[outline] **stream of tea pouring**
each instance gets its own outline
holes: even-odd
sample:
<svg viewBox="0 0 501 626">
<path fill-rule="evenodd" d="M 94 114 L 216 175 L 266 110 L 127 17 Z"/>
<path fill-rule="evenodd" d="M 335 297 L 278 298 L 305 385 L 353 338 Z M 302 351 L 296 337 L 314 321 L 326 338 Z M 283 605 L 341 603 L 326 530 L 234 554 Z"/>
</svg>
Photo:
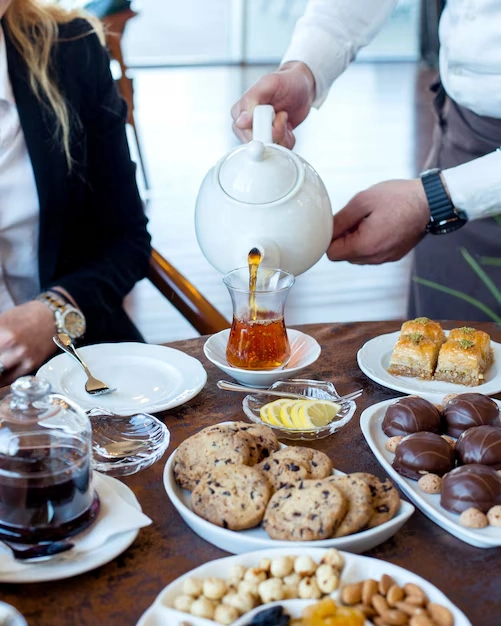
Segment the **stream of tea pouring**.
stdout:
<svg viewBox="0 0 501 626">
<path fill-rule="evenodd" d="M 289 361 L 291 354 L 290 345 L 284 321 L 284 305 L 288 292 L 294 281 L 294 276 L 283 270 L 262 266 L 263 256 L 259 247 L 255 246 L 249 251 L 247 267 L 238 268 L 227 273 L 223 280 L 229 290 L 233 307 L 233 317 L 226 352 L 227 361 L 231 366 L 246 369 L 267 370 L 283 368 Z"/>
</svg>

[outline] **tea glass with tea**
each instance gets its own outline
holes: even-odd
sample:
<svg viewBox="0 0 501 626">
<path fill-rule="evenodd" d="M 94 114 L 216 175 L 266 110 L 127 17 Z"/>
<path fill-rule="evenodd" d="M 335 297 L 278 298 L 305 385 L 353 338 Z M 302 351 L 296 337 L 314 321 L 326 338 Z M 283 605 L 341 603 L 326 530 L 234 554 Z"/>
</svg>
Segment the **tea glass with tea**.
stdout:
<svg viewBox="0 0 501 626">
<path fill-rule="evenodd" d="M 291 352 L 284 319 L 285 303 L 290 290 L 295 281 L 294 276 L 284 270 L 260 267 L 258 272 L 250 278 L 249 268 L 245 267 L 230 271 L 224 276 L 223 281 L 229 291 L 233 308 L 233 319 L 226 351 L 227 362 L 233 367 L 250 370 L 270 370 L 284 367 L 289 361 Z"/>
</svg>

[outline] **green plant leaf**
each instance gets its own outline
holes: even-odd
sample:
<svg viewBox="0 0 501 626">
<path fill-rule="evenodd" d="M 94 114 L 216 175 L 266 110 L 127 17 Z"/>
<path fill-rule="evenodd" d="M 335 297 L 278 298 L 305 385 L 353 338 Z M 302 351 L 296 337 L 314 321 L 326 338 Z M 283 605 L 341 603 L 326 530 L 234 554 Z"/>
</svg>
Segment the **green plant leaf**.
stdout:
<svg viewBox="0 0 501 626">
<path fill-rule="evenodd" d="M 501 323 L 501 317 L 497 315 L 494 311 L 478 300 L 462 292 L 425 279 L 420 278 L 416 276 L 412 279 L 418 283 L 448 294 L 468 302 L 481 310 L 490 318 L 495 322 Z"/>
<path fill-rule="evenodd" d="M 480 257 L 479 261 L 482 265 L 497 266 L 501 266 L 501 257 Z"/>
<path fill-rule="evenodd" d="M 492 294 L 498 303 L 501 304 L 501 293 L 494 283 L 469 252 L 465 248 L 461 248 L 460 251 L 462 255 Z"/>
</svg>

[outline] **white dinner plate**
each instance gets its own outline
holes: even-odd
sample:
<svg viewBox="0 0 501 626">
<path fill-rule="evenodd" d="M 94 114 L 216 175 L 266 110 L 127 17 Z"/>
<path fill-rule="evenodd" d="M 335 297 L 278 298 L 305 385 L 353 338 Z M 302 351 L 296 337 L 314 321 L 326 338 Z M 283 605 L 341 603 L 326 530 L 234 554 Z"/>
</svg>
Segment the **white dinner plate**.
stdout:
<svg viewBox="0 0 501 626">
<path fill-rule="evenodd" d="M 127 414 L 135 412 L 158 412 L 176 407 L 186 402 L 199 393 L 206 383 L 207 377 L 206 371 L 198 360 L 178 350 L 164 346 L 130 342 L 99 344 L 81 347 L 78 351 L 95 377 L 106 382 L 109 387 L 117 389 L 112 393 L 96 396 L 89 395 L 85 390 L 86 376 L 81 366 L 69 354 L 59 354 L 39 369 L 36 375 L 44 378 L 51 383 L 53 391 L 66 395 L 85 409 L 99 406 L 119 414 Z"/>
<path fill-rule="evenodd" d="M 260 526 L 242 531 L 238 531 L 222 528 L 205 520 L 192 511 L 190 501 L 191 493 L 183 489 L 176 483 L 172 467 L 175 453 L 175 449 L 166 463 L 163 476 L 164 486 L 171 501 L 187 525 L 197 534 L 210 543 L 221 549 L 233 554 L 239 554 L 250 551 L 291 546 L 313 546 L 323 548 L 335 548 L 357 553 L 366 551 L 382 543 L 396 533 L 412 514 L 415 510 L 412 504 L 401 499 L 400 509 L 392 519 L 376 527 L 346 536 L 321 540 L 300 542 L 301 541 L 284 541 L 271 539 L 264 529 Z M 335 470 L 336 475 L 343 473 Z"/>
<path fill-rule="evenodd" d="M 394 470 L 392 466 L 394 454 L 385 449 L 385 444 L 388 438 L 382 430 L 382 422 L 388 406 L 398 399 L 393 399 L 378 403 L 366 409 L 362 414 L 360 420 L 361 429 L 370 447 L 381 465 L 391 478 L 427 517 L 457 538 L 476 547 L 488 548 L 501 546 L 501 528 L 492 526 L 481 529 L 475 529 L 467 528 L 459 524 L 459 514 L 452 513 L 440 506 L 440 494 L 428 494 L 419 489 L 416 481 L 404 477 Z M 434 403 L 437 398 L 432 395 L 421 394 L 422 397 Z M 500 407 L 501 401 L 495 400 Z"/>
<path fill-rule="evenodd" d="M 429 381 L 389 374 L 387 370 L 389 366 L 391 354 L 401 332 L 397 332 L 381 335 L 366 342 L 358 352 L 357 357 L 358 364 L 363 373 L 377 383 L 394 390 L 410 394 L 428 394 L 445 395 L 451 393 L 464 393 L 468 391 L 472 391 L 488 395 L 492 395 L 501 391 L 501 343 L 491 342 L 494 354 L 494 362 L 488 370 L 483 384 L 474 387 L 434 380 Z M 446 337 L 449 331 L 445 331 Z"/>
<path fill-rule="evenodd" d="M 95 569 L 109 562 L 126 550 L 134 541 L 138 534 L 139 528 L 112 536 L 102 545 L 87 552 L 75 552 L 71 550 L 58 555 L 51 559 L 32 563 L 25 563 L 22 569 L 9 572 L 0 572 L 0 583 L 23 583 L 44 582 L 69 578 Z M 113 477 L 99 474 L 99 480 L 110 484 L 128 504 L 141 511 L 141 507 L 136 497 L 129 487 Z M 99 495 L 99 488 L 97 484 L 96 488 Z"/>
<path fill-rule="evenodd" d="M 188 577 L 206 578 L 211 577 L 224 578 L 233 566 L 237 564 L 247 567 L 256 567 L 262 558 L 274 558 L 281 555 L 301 556 L 309 554 L 318 564 L 326 549 L 290 546 L 285 548 L 252 552 L 211 561 L 196 568 L 175 580 L 162 590 L 152 605 L 141 617 L 136 626 L 180 626 L 187 622 L 194 626 L 212 626 L 215 622 L 187 614 L 171 608 L 174 600 L 182 591 L 183 581 Z M 446 606 L 454 615 L 454 626 L 472 626 L 467 618 L 439 589 L 424 579 L 405 569 L 388 562 L 369 557 L 343 552 L 345 563 L 341 578 L 341 586 L 371 578 L 378 580 L 385 574 L 391 576 L 401 587 L 407 583 L 417 584 L 425 591 L 430 601 Z M 300 614 L 301 608 L 313 602 L 306 600 L 284 600 L 274 604 L 279 604 L 296 616 Z M 249 624 L 249 617 L 256 611 L 252 611 L 233 622 L 232 626 L 243 626 Z M 335 591 L 332 596 L 335 600 L 338 596 L 339 592 Z"/>
</svg>

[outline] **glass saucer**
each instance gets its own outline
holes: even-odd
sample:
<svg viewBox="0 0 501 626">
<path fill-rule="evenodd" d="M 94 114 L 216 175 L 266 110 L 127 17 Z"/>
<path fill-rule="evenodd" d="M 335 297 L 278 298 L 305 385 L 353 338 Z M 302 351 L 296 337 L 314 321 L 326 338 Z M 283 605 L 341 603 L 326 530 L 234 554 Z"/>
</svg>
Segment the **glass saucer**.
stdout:
<svg viewBox="0 0 501 626">
<path fill-rule="evenodd" d="M 96 407 L 87 411 L 92 426 L 93 436 L 93 451 L 92 468 L 100 472 L 114 476 L 123 476 L 133 474 L 148 467 L 161 458 L 168 447 L 170 440 L 170 432 L 163 422 L 151 415 L 144 413 L 139 413 L 128 416 L 118 415 L 100 407 Z M 144 443 L 138 451 L 126 456 L 110 457 L 106 452 L 106 446 L 110 444 L 116 444 L 125 446 L 139 442 Z"/>
<path fill-rule="evenodd" d="M 263 421 L 260 417 L 260 408 L 275 398 L 264 395 L 246 395 L 243 401 L 243 411 L 252 422 L 263 424 L 273 429 L 279 439 L 298 440 L 317 440 L 332 435 L 350 421 L 356 409 L 356 401 L 345 402 L 339 412 L 331 422 L 325 426 L 307 430 L 294 429 L 276 426 Z M 331 382 L 305 379 L 291 379 L 286 381 L 277 381 L 268 389 L 301 394 L 306 398 L 331 400 L 335 402 L 340 396 Z"/>
</svg>

